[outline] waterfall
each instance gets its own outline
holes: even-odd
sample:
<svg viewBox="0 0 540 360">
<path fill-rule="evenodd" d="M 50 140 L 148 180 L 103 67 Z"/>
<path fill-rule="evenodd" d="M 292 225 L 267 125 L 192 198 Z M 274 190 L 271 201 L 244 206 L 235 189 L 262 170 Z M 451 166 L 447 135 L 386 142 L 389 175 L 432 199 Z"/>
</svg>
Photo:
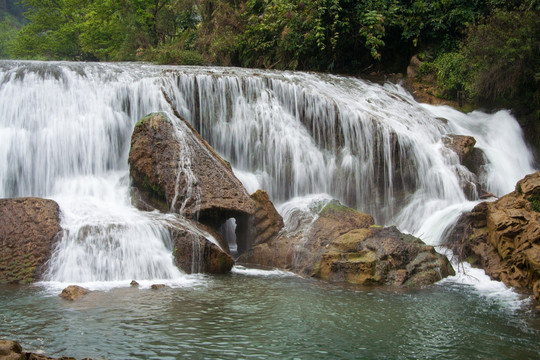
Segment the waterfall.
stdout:
<svg viewBox="0 0 540 360">
<path fill-rule="evenodd" d="M 132 130 L 136 121 L 151 112 L 171 110 L 161 91 L 167 93 L 177 109 L 231 165 L 250 190 L 259 187 L 267 191 L 276 204 L 321 193 L 373 215 L 378 224 L 396 224 L 402 230 L 429 237 L 441 229 L 436 219 L 448 219 L 472 205 L 459 185 L 473 177 L 468 169 L 460 165 L 457 157 L 446 151 L 441 139 L 448 134 L 473 135 L 487 158 L 484 175 L 480 180 L 489 191 L 499 196 L 511 191 L 517 180 L 534 171 L 532 155 L 525 145 L 518 123 L 508 112 L 463 114 L 450 108 L 420 105 L 397 84 L 380 85 L 354 78 L 320 74 L 203 67 L 165 67 L 142 64 L 124 64 L 0 61 L 0 197 L 39 196 L 55 199 L 61 206 L 64 238 L 56 250 L 46 275 L 48 280 L 77 282 L 118 280 L 132 278 L 173 278 L 182 276 L 171 262 L 169 237 L 159 220 L 130 206 L 127 158 Z"/>
</svg>

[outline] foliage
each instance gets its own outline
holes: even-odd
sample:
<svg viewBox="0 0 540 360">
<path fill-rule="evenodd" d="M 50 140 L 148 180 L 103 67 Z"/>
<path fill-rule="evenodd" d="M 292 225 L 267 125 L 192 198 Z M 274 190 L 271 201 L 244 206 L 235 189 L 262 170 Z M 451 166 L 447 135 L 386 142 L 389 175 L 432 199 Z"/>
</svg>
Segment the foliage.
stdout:
<svg viewBox="0 0 540 360">
<path fill-rule="evenodd" d="M 523 106 L 534 105 L 536 109 L 540 108 L 540 94 L 539 90 L 540 80 L 540 18 L 538 12 L 532 12 L 504 11 L 498 10 L 484 22 L 476 26 L 471 27 L 469 35 L 465 43 L 465 52 L 469 62 L 476 64 L 477 68 L 473 86 L 482 101 L 506 106 L 517 103 Z"/>
<path fill-rule="evenodd" d="M 10 14 L 6 12 L 0 12 L 0 58 L 11 58 L 11 44 L 21 26 L 19 21 L 15 17 Z"/>
<path fill-rule="evenodd" d="M 195 47 L 200 52 L 204 54 L 206 62 L 224 65 L 232 65 L 238 63 L 238 50 L 239 36 L 244 32 L 244 21 L 242 15 L 244 11 L 244 5 L 243 1 L 225 0 L 209 0 L 200 2 L 198 8 L 201 22 L 198 28 L 198 38 L 195 42 Z"/>
<path fill-rule="evenodd" d="M 540 196 L 536 195 L 534 195 L 528 198 L 529 203 L 530 201 L 531 206 L 534 211 L 540 212 Z"/>
<path fill-rule="evenodd" d="M 192 65 L 202 65 L 204 61 L 203 56 L 197 52 L 192 50 L 184 50 L 179 48 L 175 46 L 163 46 L 154 52 L 151 57 L 156 63 L 161 64 L 169 64 Z"/>
<path fill-rule="evenodd" d="M 436 75 L 439 91 L 438 95 L 443 98 L 451 99 L 462 98 L 469 100 L 474 98 L 475 94 L 471 87 L 472 73 L 471 65 L 467 60 L 463 53 L 458 51 L 459 52 L 450 52 L 441 54 L 434 62 L 434 68 L 436 72 Z"/>
<path fill-rule="evenodd" d="M 29 22 L 17 35 L 13 48 L 13 56 L 20 58 L 62 59 L 71 60 L 135 60 L 138 49 L 148 49 L 162 45 L 179 36 L 183 31 L 194 28 L 198 22 L 193 0 L 109 0 L 95 1 L 73 0 L 22 0 L 29 10 L 24 14 Z"/>
</svg>

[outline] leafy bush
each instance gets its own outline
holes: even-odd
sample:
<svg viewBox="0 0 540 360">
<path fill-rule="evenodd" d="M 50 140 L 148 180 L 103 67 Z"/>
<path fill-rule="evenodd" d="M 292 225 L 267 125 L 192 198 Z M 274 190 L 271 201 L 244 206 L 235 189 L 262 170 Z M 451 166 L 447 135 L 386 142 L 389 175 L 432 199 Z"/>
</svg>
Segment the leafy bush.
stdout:
<svg viewBox="0 0 540 360">
<path fill-rule="evenodd" d="M 453 99 L 460 98 L 470 100 L 474 98 L 475 94 L 472 88 L 473 75 L 474 71 L 471 66 L 473 66 L 462 52 L 447 52 L 449 53 L 444 53 L 436 58 L 433 64 L 436 71 L 437 86 L 440 92 L 438 95 L 444 98 Z"/>
<path fill-rule="evenodd" d="M 201 65 L 204 63 L 203 56 L 197 52 L 192 50 L 187 50 L 177 49 L 169 47 L 164 47 L 166 48 L 161 48 L 155 52 L 154 57 L 154 61 L 160 64 L 170 64 L 183 65 Z"/>
<path fill-rule="evenodd" d="M 11 44 L 17 33 L 20 26 L 15 18 L 8 13 L 0 12 L 0 58 L 9 58 L 11 54 Z"/>
</svg>

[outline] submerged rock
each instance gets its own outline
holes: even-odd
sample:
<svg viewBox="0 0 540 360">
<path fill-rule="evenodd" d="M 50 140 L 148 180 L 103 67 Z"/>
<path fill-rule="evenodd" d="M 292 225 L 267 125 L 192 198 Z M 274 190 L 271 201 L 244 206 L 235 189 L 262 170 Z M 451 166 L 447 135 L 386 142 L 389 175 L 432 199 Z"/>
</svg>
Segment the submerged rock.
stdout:
<svg viewBox="0 0 540 360">
<path fill-rule="evenodd" d="M 79 300 L 90 292 L 91 291 L 87 289 L 77 285 L 71 285 L 62 290 L 62 292 L 58 295 L 63 299 L 72 301 Z"/>
<path fill-rule="evenodd" d="M 313 277 L 332 282 L 343 282 L 366 285 L 420 286 L 431 284 L 455 272 L 445 256 L 436 253 L 433 247 L 425 245 L 422 241 L 410 235 L 401 234 L 395 227 L 385 228 L 374 226 L 373 217 L 336 203 L 332 202 L 319 211 L 317 217 L 311 221 L 302 220 L 304 225 L 290 227 L 277 237 L 256 245 L 238 259 L 239 263 L 259 265 L 284 269 L 306 276 Z"/>
<path fill-rule="evenodd" d="M 246 234 L 247 218 L 254 213 L 254 205 L 243 185 L 235 176 L 230 167 L 184 119 L 172 120 L 162 113 L 153 113 L 140 120 L 135 127 L 132 137 L 129 157 L 130 173 L 135 190 L 136 206 L 143 210 L 158 209 L 164 212 L 176 213 L 210 226 L 217 231 L 227 219 L 233 217 L 237 219 L 238 234 Z"/>
<path fill-rule="evenodd" d="M 462 261 L 466 260 L 473 265 L 484 269 L 491 278 L 501 281 L 510 286 L 532 293 L 535 299 L 540 300 L 540 171 L 533 174 L 528 175 L 517 183 L 516 190 L 502 197 L 494 202 L 484 202 L 477 205 L 471 212 L 463 214 L 459 219 L 455 227 L 447 237 L 446 243 Z"/>
<path fill-rule="evenodd" d="M 59 220 L 59 205 L 52 200 L 37 198 L 15 198 L 13 199 L 0 199 L 0 244 L 2 251 L 0 251 L 0 283 L 27 283 L 39 280 L 43 270 L 43 266 L 50 257 L 52 249 L 61 236 L 61 228 Z"/>
</svg>

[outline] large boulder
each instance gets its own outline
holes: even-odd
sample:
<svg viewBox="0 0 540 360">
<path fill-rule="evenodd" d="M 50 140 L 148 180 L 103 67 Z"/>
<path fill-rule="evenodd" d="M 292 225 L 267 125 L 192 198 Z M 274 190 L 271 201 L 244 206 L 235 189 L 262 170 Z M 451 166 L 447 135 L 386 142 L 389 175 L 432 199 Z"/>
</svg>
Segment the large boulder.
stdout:
<svg viewBox="0 0 540 360">
<path fill-rule="evenodd" d="M 59 218 L 59 207 L 57 203 L 51 200 L 36 198 L 15 198 L 13 199 L 0 199 L 0 283 L 27 283 L 39 280 L 45 263 L 49 259 L 54 246 L 61 236 L 61 228 Z"/>
<path fill-rule="evenodd" d="M 287 223 L 279 236 L 254 246 L 238 259 L 239 263 L 252 264 L 289 270 L 305 276 L 313 277 L 332 282 L 343 282 L 364 285 L 420 286 L 431 284 L 449 275 L 454 272 L 447 258 L 435 252 L 434 248 L 426 245 L 420 240 L 410 235 L 401 234 L 395 227 L 385 228 L 375 226 L 372 216 L 357 211 L 332 201 L 316 212 L 316 216 L 311 219 L 302 213 L 288 219 L 296 224 Z"/>
<path fill-rule="evenodd" d="M 158 209 L 164 212 L 174 212 L 208 225 L 217 230 L 228 219 L 234 217 L 239 225 L 239 231 L 245 233 L 248 219 L 254 212 L 254 205 L 243 185 L 235 176 L 230 167 L 185 120 L 160 113 L 153 113 L 140 120 L 136 125 L 131 140 L 131 149 L 129 154 L 130 174 L 135 190 L 136 206 L 143 210 Z"/>
<path fill-rule="evenodd" d="M 459 256 L 460 260 L 467 260 L 473 265 L 484 269 L 489 276 L 506 284 L 521 290 L 533 293 L 535 299 L 540 300 L 540 171 L 526 177 L 518 182 L 514 191 L 493 202 L 484 202 L 477 205 L 471 212 L 463 214 L 450 234 L 446 237 L 446 244 Z"/>
<path fill-rule="evenodd" d="M 233 258 L 229 253 L 228 247 L 221 235 L 202 225 L 179 217 L 174 218 L 170 217 L 167 224 L 174 246 L 173 254 L 176 265 L 187 274 L 196 273 L 222 274 L 230 271 L 235 262 Z"/>
</svg>

